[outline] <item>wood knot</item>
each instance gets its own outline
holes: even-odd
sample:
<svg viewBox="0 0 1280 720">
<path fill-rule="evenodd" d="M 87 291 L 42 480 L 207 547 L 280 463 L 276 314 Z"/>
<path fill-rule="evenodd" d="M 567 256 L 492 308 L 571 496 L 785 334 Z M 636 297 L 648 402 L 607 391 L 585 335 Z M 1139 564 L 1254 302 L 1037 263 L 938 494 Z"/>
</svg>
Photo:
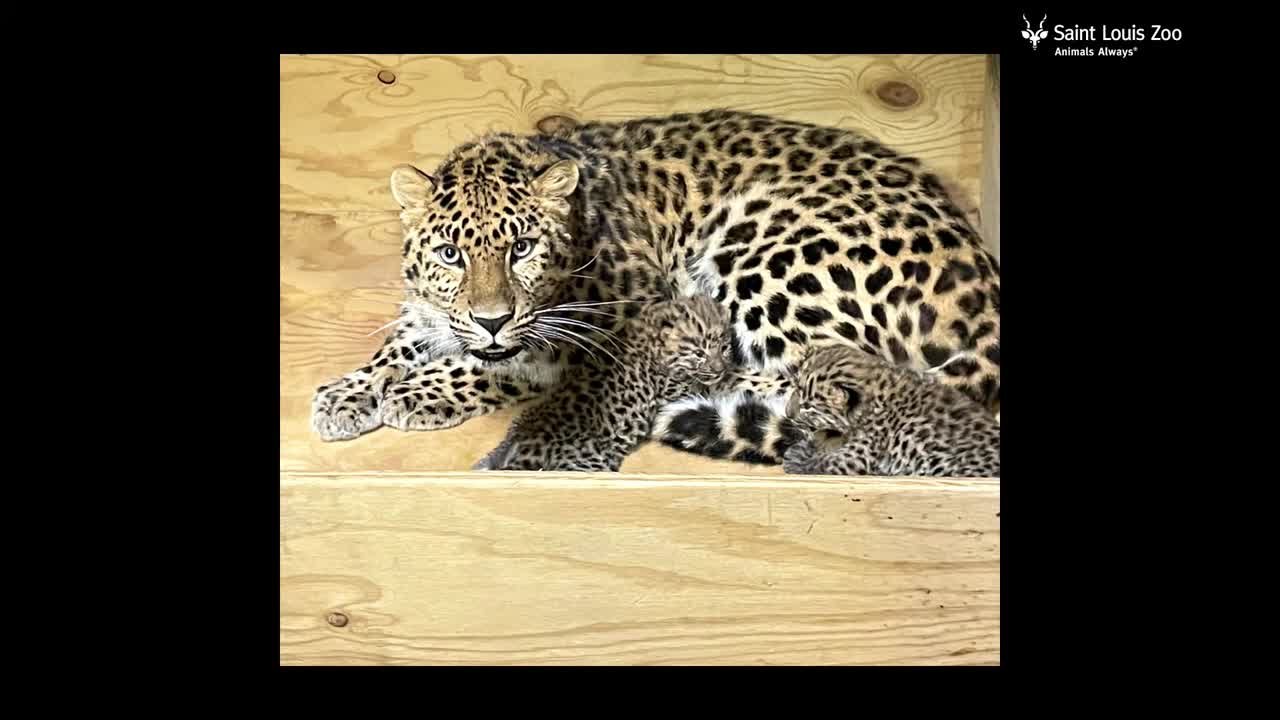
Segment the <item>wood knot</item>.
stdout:
<svg viewBox="0 0 1280 720">
<path fill-rule="evenodd" d="M 565 115 L 550 115 L 536 122 L 536 127 L 540 133 L 550 135 L 572 129 L 578 125 L 577 121 Z"/>
<path fill-rule="evenodd" d="M 332 626 L 340 628 L 346 626 L 349 622 L 349 617 L 340 612 L 336 612 L 329 613 L 326 619 L 328 623 Z"/>
<path fill-rule="evenodd" d="M 899 81 L 889 81 L 880 85 L 876 90 L 876 94 L 882 101 L 891 106 L 899 108 L 910 107 L 919 101 L 919 92 L 912 86 Z"/>
<path fill-rule="evenodd" d="M 378 72 L 377 77 L 380 82 L 389 85 L 394 83 L 396 79 L 396 75 L 392 71 L 384 69 Z"/>
</svg>

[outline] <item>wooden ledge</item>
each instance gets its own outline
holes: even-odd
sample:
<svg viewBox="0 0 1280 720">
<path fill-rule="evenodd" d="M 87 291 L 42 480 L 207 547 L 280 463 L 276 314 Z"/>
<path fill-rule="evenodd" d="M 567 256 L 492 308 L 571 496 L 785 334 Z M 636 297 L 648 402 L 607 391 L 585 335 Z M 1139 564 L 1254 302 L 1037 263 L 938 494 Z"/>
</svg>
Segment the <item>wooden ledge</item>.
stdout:
<svg viewBox="0 0 1280 720">
<path fill-rule="evenodd" d="M 286 472 L 281 475 L 281 663 L 289 664 L 999 664 L 999 481 L 986 480 L 529 473 Z"/>
<path fill-rule="evenodd" d="M 292 472 L 280 473 L 282 489 L 303 486 L 321 486 L 404 487 L 437 485 L 499 489 L 512 487 L 582 489 L 646 489 L 676 486 L 694 488 L 719 487 L 829 490 L 836 488 L 873 494 L 912 492 L 975 492 L 999 495 L 999 478 L 855 477 L 783 475 L 778 477 L 719 474 L 591 473 L 491 471 L 481 472 L 419 472 L 373 471 L 336 473 L 332 472 Z"/>
</svg>

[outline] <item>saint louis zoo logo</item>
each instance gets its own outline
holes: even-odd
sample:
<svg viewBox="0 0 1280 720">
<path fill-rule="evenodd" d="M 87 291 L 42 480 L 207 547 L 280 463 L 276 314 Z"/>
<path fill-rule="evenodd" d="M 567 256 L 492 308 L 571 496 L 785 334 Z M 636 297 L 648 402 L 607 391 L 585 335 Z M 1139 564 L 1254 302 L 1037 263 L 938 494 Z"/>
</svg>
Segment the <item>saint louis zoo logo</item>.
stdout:
<svg viewBox="0 0 1280 720">
<path fill-rule="evenodd" d="M 1153 24 L 1146 28 L 1135 25 L 1125 28 L 1102 26 L 1100 35 L 1097 27 L 1055 24 L 1052 29 L 1054 34 L 1053 40 L 1059 42 L 1120 43 L 1169 42 L 1181 41 L 1183 34 L 1180 29 Z M 1072 46 L 1067 45 L 1054 48 L 1053 56 L 1079 56 L 1083 57 L 1108 56 L 1125 58 L 1134 56 L 1140 45 L 1117 46 L 1104 44 L 1098 45 Z M 1044 28 L 1047 14 L 1042 17 L 1038 27 L 1034 29 L 1024 13 L 1021 17 L 1026 27 L 1020 30 L 1022 37 L 1028 41 L 1033 52 L 1038 50 L 1039 44 L 1049 36 L 1049 31 Z"/>
<path fill-rule="evenodd" d="M 1022 37 L 1028 39 L 1033 50 L 1037 49 L 1039 42 L 1045 38 L 1048 33 L 1043 28 L 1044 21 L 1047 19 L 1047 14 L 1041 19 L 1039 30 L 1033 30 L 1024 13 L 1023 18 L 1027 28 L 1021 31 Z"/>
</svg>

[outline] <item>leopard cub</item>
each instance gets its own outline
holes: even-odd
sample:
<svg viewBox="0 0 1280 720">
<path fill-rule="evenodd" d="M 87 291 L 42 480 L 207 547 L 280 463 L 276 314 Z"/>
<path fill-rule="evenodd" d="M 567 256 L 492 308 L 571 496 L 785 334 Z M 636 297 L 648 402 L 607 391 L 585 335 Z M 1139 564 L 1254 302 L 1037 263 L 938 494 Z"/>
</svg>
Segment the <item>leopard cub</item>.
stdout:
<svg viewBox="0 0 1280 720">
<path fill-rule="evenodd" d="M 703 393 L 726 377 L 732 363 L 728 310 L 707 296 L 653 302 L 624 324 L 610 353 L 614 361 L 589 364 L 572 373 L 540 403 L 524 412 L 514 421 L 503 442 L 472 468 L 478 470 L 617 471 L 628 454 L 650 437 L 653 421 L 661 406 L 688 395 Z"/>
<path fill-rule="evenodd" d="M 793 374 L 794 390 L 787 406 L 787 420 L 799 439 L 784 452 L 784 472 L 796 474 L 834 475 L 1000 477 L 1000 434 L 998 421 L 985 408 L 961 392 L 934 379 L 933 375 L 897 365 L 850 347 L 825 347 L 807 354 Z M 821 435 L 837 438 L 824 446 Z"/>
</svg>

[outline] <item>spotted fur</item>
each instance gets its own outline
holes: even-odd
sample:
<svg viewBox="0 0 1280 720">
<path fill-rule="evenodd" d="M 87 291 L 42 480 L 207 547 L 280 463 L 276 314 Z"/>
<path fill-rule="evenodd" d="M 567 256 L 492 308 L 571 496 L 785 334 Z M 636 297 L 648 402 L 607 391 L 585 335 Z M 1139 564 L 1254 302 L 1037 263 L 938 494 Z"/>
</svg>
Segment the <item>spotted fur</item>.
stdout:
<svg viewBox="0 0 1280 720">
<path fill-rule="evenodd" d="M 653 418 L 662 405 L 705 390 L 722 381 L 732 361 L 727 333 L 727 311 L 705 295 L 687 299 L 660 302 L 647 306 L 623 328 L 614 362 L 588 363 L 547 394 L 546 399 L 521 414 L 514 422 L 503 442 L 473 469 L 510 470 L 618 471 L 627 454 L 649 437 Z"/>
<path fill-rule="evenodd" d="M 319 388 L 313 406 L 313 427 L 327 440 L 350 439 L 384 424 L 409 431 L 448 427 L 501 407 L 534 399 L 556 384 L 564 371 L 605 355 L 609 337 L 646 305 L 668 296 L 709 294 L 728 311 L 735 365 L 731 378 L 700 399 L 681 398 L 655 420 L 655 439 L 688 450 L 777 464 L 785 441 L 776 409 L 788 390 L 782 375 L 812 346 L 844 345 L 917 370 L 948 363 L 940 380 L 994 411 L 999 399 L 999 266 L 939 178 L 920 162 L 859 133 L 741 112 L 717 110 L 613 123 L 588 123 L 542 136 L 492 135 L 457 148 L 430 174 L 404 166 L 392 173 L 392 191 L 402 209 L 405 306 L 390 335 L 367 365 Z M 707 429 L 684 415 L 709 408 L 719 417 L 737 416 L 741 405 L 744 422 L 719 422 L 720 442 L 682 433 L 682 428 Z"/>
<path fill-rule="evenodd" d="M 843 475 L 979 477 L 1000 477 L 1000 435 L 998 422 L 983 407 L 955 388 L 939 383 L 934 375 L 895 365 L 852 348 L 832 347 L 813 352 L 799 365 L 788 405 L 786 422 L 793 425 L 799 438 L 784 451 L 784 470 L 789 473 Z"/>
</svg>

